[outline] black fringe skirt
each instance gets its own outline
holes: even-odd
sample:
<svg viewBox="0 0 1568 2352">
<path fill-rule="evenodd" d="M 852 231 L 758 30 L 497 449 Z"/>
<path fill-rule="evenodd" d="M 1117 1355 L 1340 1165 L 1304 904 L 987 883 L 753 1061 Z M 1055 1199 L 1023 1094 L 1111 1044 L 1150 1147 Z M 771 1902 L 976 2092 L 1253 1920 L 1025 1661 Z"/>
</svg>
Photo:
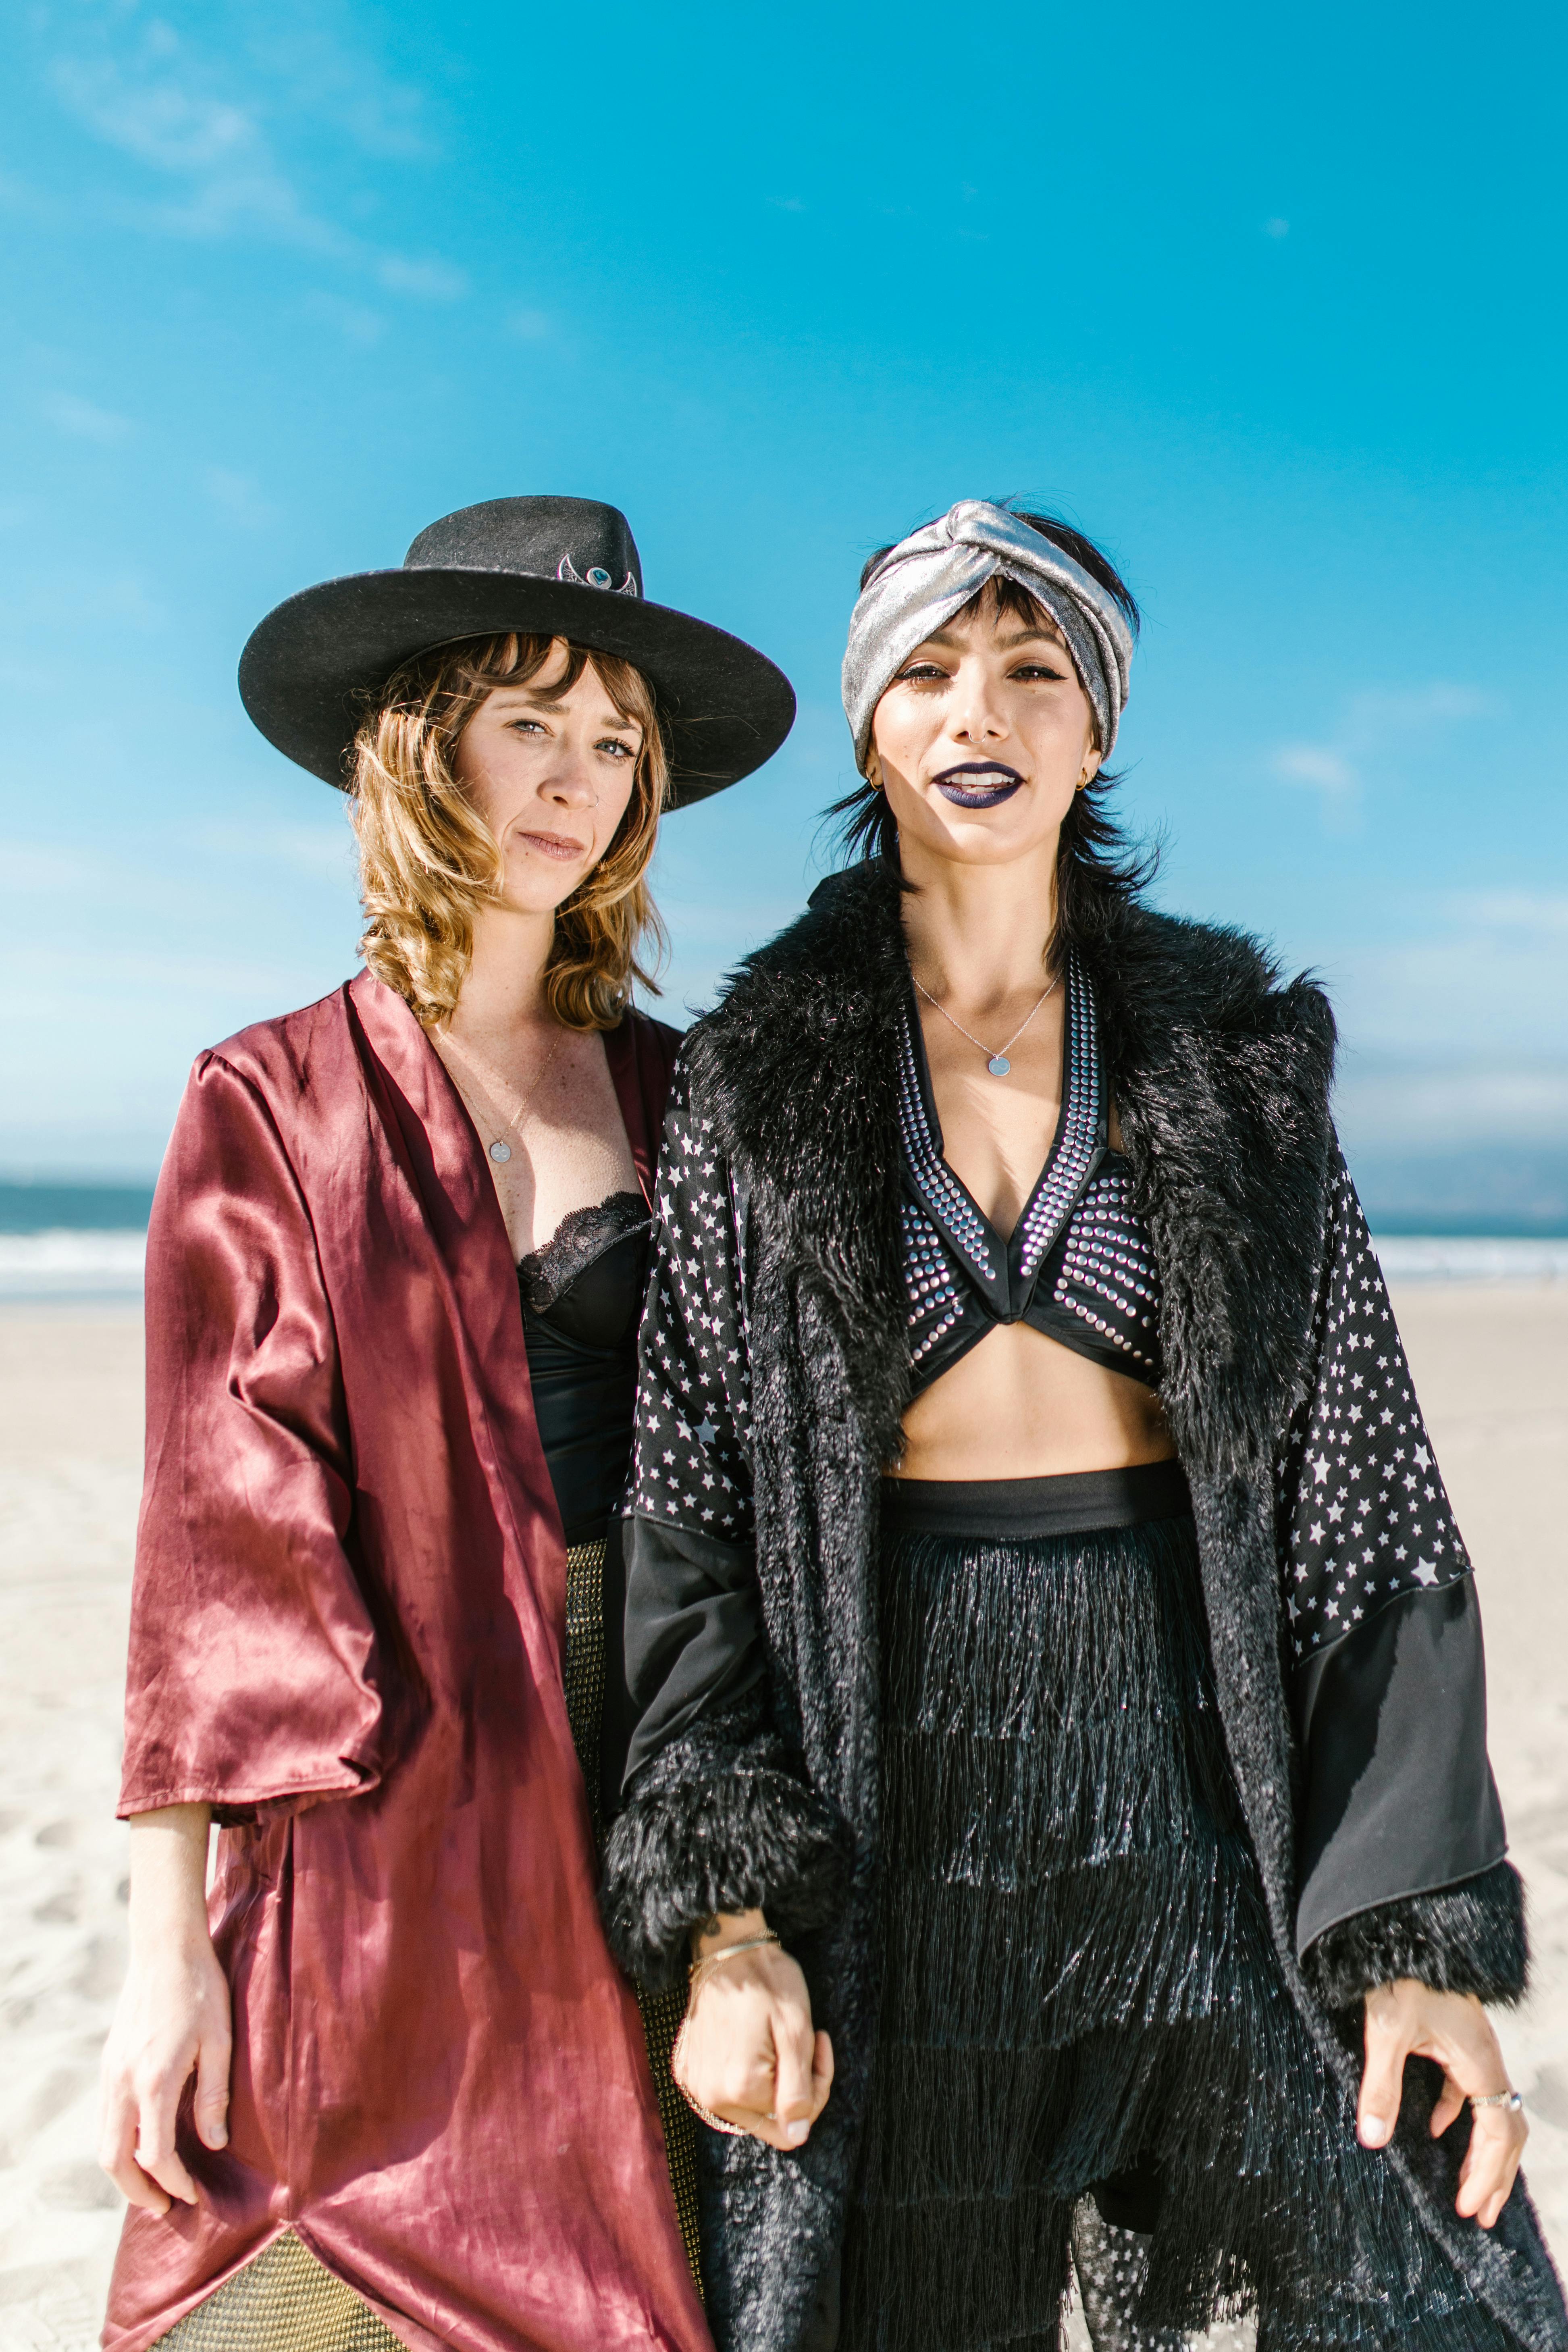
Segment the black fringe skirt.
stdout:
<svg viewBox="0 0 1568 2352">
<path fill-rule="evenodd" d="M 1170 2341 L 1223 2317 L 1256 2313 L 1259 2348 L 1408 2345 L 1411 2352 L 1508 2352 L 1514 2340 L 1476 2301 L 1422 2227 L 1389 2168 L 1355 2139 L 1353 2112 L 1297 2016 L 1279 1967 L 1217 1715 L 1190 1505 L 1177 1467 L 977 1486 L 886 1482 L 880 1602 L 884 1687 L 880 2021 L 861 2168 L 845 2241 L 841 2352 L 1052 2352 L 1068 2281 L 1076 2214 L 1114 2279 L 1121 2342 Z"/>
</svg>

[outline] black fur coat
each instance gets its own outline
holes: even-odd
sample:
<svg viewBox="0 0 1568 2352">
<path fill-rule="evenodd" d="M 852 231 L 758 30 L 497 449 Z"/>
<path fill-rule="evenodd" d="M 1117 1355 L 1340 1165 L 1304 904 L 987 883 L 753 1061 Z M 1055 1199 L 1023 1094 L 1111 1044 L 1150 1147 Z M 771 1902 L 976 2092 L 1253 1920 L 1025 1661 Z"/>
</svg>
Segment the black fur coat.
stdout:
<svg viewBox="0 0 1568 2352">
<path fill-rule="evenodd" d="M 796 2352 L 820 2324 L 819 2297 L 842 2231 L 875 2033 L 874 1932 L 879 1701 L 874 1586 L 880 1465 L 900 1453 L 910 1373 L 899 1222 L 900 1164 L 892 1030 L 908 982 L 896 876 L 875 860 L 824 884 L 805 918 L 745 965 L 718 1009 L 687 1035 L 683 1101 L 736 1211 L 742 1315 L 750 1360 L 749 1456 L 767 1678 L 693 1721 L 636 1776 L 608 1850 L 605 1909 L 618 1957 L 644 1979 L 675 1974 L 695 1920 L 761 1904 L 800 1956 L 839 2063 L 830 2105 L 798 2155 L 700 2134 L 709 2312 L 722 2352 Z M 1338 1158 L 1329 1110 L 1334 1027 L 1325 999 L 1305 981 L 1284 985 L 1255 944 L 1238 935 L 1108 902 L 1091 935 L 1075 942 L 1096 993 L 1110 1082 L 1162 1281 L 1163 1402 L 1193 1494 L 1215 1672 L 1231 1757 L 1290 1993 L 1342 2081 L 1360 2078 L 1354 1997 L 1397 1973 L 1505 2000 L 1521 1990 L 1525 1960 L 1517 1879 L 1501 1863 L 1452 1889 L 1387 1903 L 1336 1923 L 1302 1959 L 1297 1939 L 1304 1794 L 1300 1743 L 1289 1700 L 1278 1480 L 1282 1451 L 1311 1397 L 1314 1329 L 1325 1290 L 1325 1231 Z M 1413 2063 L 1391 2164 L 1471 2288 L 1532 2352 L 1562 2352 L 1568 2336 L 1561 2293 L 1522 2185 L 1489 2234 L 1452 2210 L 1468 2113 L 1436 2144 L 1427 2134 L 1434 2072 Z"/>
</svg>

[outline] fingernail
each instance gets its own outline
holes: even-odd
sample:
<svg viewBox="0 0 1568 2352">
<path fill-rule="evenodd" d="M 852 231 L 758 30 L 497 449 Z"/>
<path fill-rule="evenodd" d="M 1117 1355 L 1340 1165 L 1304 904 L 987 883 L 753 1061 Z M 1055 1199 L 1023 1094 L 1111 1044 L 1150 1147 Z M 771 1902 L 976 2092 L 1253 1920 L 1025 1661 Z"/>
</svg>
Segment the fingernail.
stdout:
<svg viewBox="0 0 1568 2352">
<path fill-rule="evenodd" d="M 793 2147 L 801 2145 L 808 2136 L 809 2126 L 805 2122 L 796 2122 L 786 2126 L 784 2135 L 787 2143 Z"/>
<path fill-rule="evenodd" d="M 1367 2116 L 1362 2120 L 1361 2136 L 1363 2146 L 1382 2146 L 1388 2137 L 1388 2126 L 1385 2118 L 1376 2116 Z"/>
</svg>

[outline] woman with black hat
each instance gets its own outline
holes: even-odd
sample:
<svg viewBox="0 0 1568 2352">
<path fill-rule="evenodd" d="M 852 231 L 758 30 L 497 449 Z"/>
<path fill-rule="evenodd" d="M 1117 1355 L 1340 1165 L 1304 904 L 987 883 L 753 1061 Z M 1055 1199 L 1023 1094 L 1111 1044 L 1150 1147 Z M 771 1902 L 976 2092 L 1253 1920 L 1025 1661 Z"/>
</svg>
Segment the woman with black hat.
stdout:
<svg viewBox="0 0 1568 2352">
<path fill-rule="evenodd" d="M 147 1252 L 148 1463 L 133 1601 L 122 1802 L 132 1824 L 132 1967 L 106 2059 L 104 2162 L 131 2201 L 104 2332 L 109 2346 L 340 2347 L 703 2347 L 707 2330 L 676 2210 L 637 2005 L 608 1957 L 595 1903 L 601 1748 L 614 1785 L 621 1672 L 618 1505 L 628 1454 L 654 1159 L 675 1038 L 629 1004 L 655 917 L 645 879 L 660 812 L 732 783 L 772 754 L 792 723 L 790 687 L 764 657 L 710 626 L 643 600 L 640 562 L 623 516 L 589 500 L 521 498 L 463 510 L 422 534 L 401 569 L 331 582 L 289 601 L 257 629 L 240 666 L 246 708 L 274 744 L 353 798 L 366 916 L 365 971 L 317 1006 L 254 1026 L 197 1059 L 160 1181 Z M 221 1827 L 212 1895 L 204 1887 L 211 1823 Z"/>
<path fill-rule="evenodd" d="M 1173 919 L 1142 904 L 1102 797 L 1132 656 L 1135 606 L 1100 551 L 1061 524 L 967 500 L 868 565 L 843 670 L 861 785 L 847 805 L 867 856 L 830 880 L 682 1044 L 661 1162 L 659 1240 L 645 1329 L 628 1565 L 627 1664 L 642 1711 L 606 1867 L 616 1948 L 643 1979 L 690 1979 L 676 2075 L 711 2126 L 698 2145 L 708 2311 L 723 2352 L 937 2352 L 1055 2347 L 1072 2266 L 1095 2343 L 1128 2352 L 1251 2310 L 1268 2352 L 1398 2345 L 1410 2352 L 1562 2352 L 1568 2336 L 1559 2287 L 1517 2171 L 1525 2128 L 1484 2003 L 1520 1996 L 1524 1925 L 1489 1767 L 1475 1591 L 1329 1110 L 1333 1029 L 1326 1002 L 1237 933 Z"/>
</svg>

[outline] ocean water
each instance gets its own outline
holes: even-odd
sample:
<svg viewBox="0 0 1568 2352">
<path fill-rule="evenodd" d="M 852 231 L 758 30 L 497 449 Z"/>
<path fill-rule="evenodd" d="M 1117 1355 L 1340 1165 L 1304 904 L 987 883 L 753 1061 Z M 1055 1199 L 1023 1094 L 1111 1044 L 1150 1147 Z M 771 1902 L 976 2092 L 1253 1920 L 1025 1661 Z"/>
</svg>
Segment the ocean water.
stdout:
<svg viewBox="0 0 1568 2352">
<path fill-rule="evenodd" d="M 0 1300 L 137 1297 L 142 1293 L 146 1225 L 153 1195 L 152 1184 L 89 1185 L 0 1181 Z M 1568 1282 L 1568 1237 L 1422 1234 L 1377 1234 L 1378 1255 L 1388 1280 L 1398 1282 Z"/>
<path fill-rule="evenodd" d="M 0 1180 L 0 1299 L 138 1298 L 142 1292 L 146 1228 L 153 1198 L 152 1183 L 72 1183 Z"/>
</svg>

